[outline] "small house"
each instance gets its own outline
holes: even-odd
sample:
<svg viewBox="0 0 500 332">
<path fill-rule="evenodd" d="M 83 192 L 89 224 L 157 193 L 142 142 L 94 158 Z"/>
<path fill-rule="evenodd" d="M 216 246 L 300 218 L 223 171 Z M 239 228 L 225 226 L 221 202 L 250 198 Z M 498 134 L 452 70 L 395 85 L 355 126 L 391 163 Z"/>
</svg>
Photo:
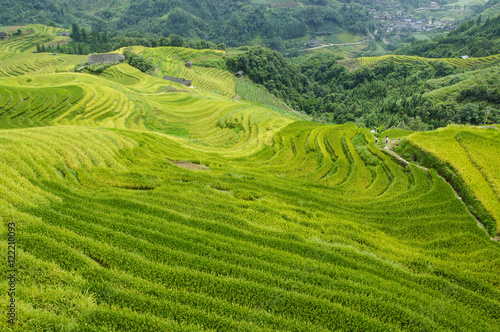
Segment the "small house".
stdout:
<svg viewBox="0 0 500 332">
<path fill-rule="evenodd" d="M 186 62 L 185 66 L 188 68 L 192 68 L 192 64 L 193 65 L 191 61 L 187 61 L 189 62 Z"/>
<path fill-rule="evenodd" d="M 319 46 L 321 44 L 319 40 L 315 39 L 311 39 L 309 42 L 310 45 L 314 47 Z"/>
<path fill-rule="evenodd" d="M 467 55 L 463 55 L 461 58 L 465 60 L 470 58 L 469 57 L 468 55 Z"/>
<path fill-rule="evenodd" d="M 243 76 L 244 71 L 243 73 L 243 71 L 239 71 L 235 74 L 238 78 L 242 78 Z"/>
<path fill-rule="evenodd" d="M 0 39 L 8 39 L 8 34 L 5 32 L 0 32 Z"/>
<path fill-rule="evenodd" d="M 104 63 L 119 63 L 124 61 L 125 60 L 125 56 L 121 54 L 113 53 L 109 54 L 101 54 L 93 55 L 88 58 L 87 64 L 90 65 Z"/>
<path fill-rule="evenodd" d="M 163 78 L 165 80 L 167 80 L 184 85 L 184 86 L 191 87 L 192 80 L 186 80 L 182 78 L 173 77 L 165 75 Z"/>
<path fill-rule="evenodd" d="M 59 36 L 64 36 L 69 37 L 70 33 L 69 31 L 64 31 L 60 33 Z"/>
</svg>

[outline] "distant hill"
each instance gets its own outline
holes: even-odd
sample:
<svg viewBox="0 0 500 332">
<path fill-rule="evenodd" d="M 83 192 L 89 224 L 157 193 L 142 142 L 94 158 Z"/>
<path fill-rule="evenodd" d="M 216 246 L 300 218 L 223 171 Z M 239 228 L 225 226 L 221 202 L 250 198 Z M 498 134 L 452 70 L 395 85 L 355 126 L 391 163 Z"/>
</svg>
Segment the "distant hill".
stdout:
<svg viewBox="0 0 500 332">
<path fill-rule="evenodd" d="M 476 20 L 470 20 L 463 23 L 455 30 L 442 37 L 430 40 L 418 41 L 412 43 L 399 49 L 394 53 L 405 55 L 414 55 L 432 58 L 441 58 L 458 57 L 466 55 L 476 57 L 483 57 L 500 53 L 500 15 L 493 17 L 487 17 L 485 20 L 480 17 Z"/>
<path fill-rule="evenodd" d="M 500 0 L 489 0 L 483 5 L 478 8 L 479 15 L 483 16 L 481 17 L 495 16 L 500 14 Z"/>
<path fill-rule="evenodd" d="M 173 1 L 161 0 L 115 1 L 111 2 L 101 1 L 90 2 L 53 0 L 44 0 L 33 2 L 25 0 L 15 1 L 2 0 L 0 3 L 2 10 L 0 14 L 0 25 L 22 25 L 32 23 L 46 23 L 52 22 L 68 26 L 74 22 L 100 30 L 106 29 L 114 33 L 128 33 L 132 36 L 140 31 L 167 36 L 174 33 L 186 38 L 211 40 L 218 43 L 222 42 L 231 46 L 249 44 L 256 38 L 270 45 L 278 46 L 284 40 L 322 33 L 337 33 L 344 30 L 360 34 L 367 34 L 376 29 L 377 22 L 358 4 L 343 7 L 339 2 L 310 0 L 285 2 L 283 6 L 273 2 L 221 0 L 179 0 Z"/>
</svg>

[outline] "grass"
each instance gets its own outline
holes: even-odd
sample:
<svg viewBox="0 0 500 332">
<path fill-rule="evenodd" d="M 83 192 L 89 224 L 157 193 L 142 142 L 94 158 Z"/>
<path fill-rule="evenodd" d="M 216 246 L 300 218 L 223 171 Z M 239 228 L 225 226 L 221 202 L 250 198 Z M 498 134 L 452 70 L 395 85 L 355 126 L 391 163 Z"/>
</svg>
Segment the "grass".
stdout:
<svg viewBox="0 0 500 332">
<path fill-rule="evenodd" d="M 282 331 L 399 331 L 498 330 L 500 303 L 498 265 L 500 249 L 479 226 L 447 182 L 434 170 L 427 171 L 412 165 L 402 166 L 373 144 L 374 138 L 369 131 L 352 125 L 325 125 L 304 121 L 277 108 L 264 106 L 275 101 L 248 82 L 235 81 L 230 73 L 205 67 L 190 71 L 182 65 L 185 59 L 203 57 L 203 51 L 175 48 L 135 49 L 153 58 L 164 72 L 193 78 L 196 89 L 181 87 L 142 73 L 125 64 L 110 67 L 100 76 L 54 70 L 60 64 L 46 65 L 47 73 L 27 71 L 0 80 L 0 236 L 8 238 L 8 223 L 14 222 L 17 236 L 16 259 L 17 276 L 16 297 L 18 319 L 10 331 L 149 331 L 153 330 Z M 461 142 L 469 147 L 471 161 L 482 157 L 496 146 L 496 135 L 475 141 L 476 130 L 457 129 Z M 8 279 L 0 280 L 0 303 L 5 308 L 9 302 Z M 189 161 L 209 168 L 204 170 L 188 170 L 170 161 Z M 494 183 L 496 163 L 480 166 Z M 1 254 L 7 257 L 8 246 L 0 241 Z M 251 101 L 232 99 L 241 92 Z M 7 315 L 0 318 L 3 327 Z"/>
</svg>

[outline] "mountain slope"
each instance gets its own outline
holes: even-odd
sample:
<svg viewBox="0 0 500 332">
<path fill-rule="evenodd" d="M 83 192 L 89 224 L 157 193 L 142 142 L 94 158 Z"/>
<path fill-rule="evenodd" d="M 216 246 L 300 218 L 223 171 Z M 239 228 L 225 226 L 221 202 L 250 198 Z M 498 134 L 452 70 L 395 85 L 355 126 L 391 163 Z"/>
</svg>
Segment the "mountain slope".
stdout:
<svg viewBox="0 0 500 332">
<path fill-rule="evenodd" d="M 460 57 L 466 55 L 476 57 L 483 57 L 500 53 L 500 15 L 489 17 L 482 23 L 480 18 L 476 21 L 470 20 L 463 23 L 455 30 L 442 37 L 429 40 L 414 42 L 407 46 L 401 48 L 396 51 L 397 54 L 412 55 L 435 58 L 456 57 Z"/>
<path fill-rule="evenodd" d="M 280 45 L 283 40 L 306 37 L 319 31 L 324 34 L 336 34 L 345 30 L 360 34 L 366 34 L 376 29 L 377 22 L 361 5 L 353 4 L 348 7 L 334 1 L 319 3 L 315 1 L 294 1 L 292 6 L 275 6 L 259 1 L 207 0 L 197 0 L 155 1 L 149 0 L 131 1 L 95 1 L 87 2 L 52 0 L 46 0 L 34 2 L 22 1 L 15 2 L 2 0 L 0 4 L 3 9 L 0 15 L 0 25 L 20 25 L 42 22 L 46 24 L 53 21 L 66 27 L 75 22 L 83 26 L 90 26 L 98 30 L 107 29 L 113 33 L 122 35 L 127 33 L 132 37 L 139 35 L 144 36 L 144 32 L 164 36 L 174 33 L 190 39 L 203 39 L 232 46 L 247 45 L 257 37 L 267 44 Z"/>
<path fill-rule="evenodd" d="M 328 331 L 345 329 L 355 331 L 498 330 L 500 303 L 499 274 L 500 248 L 476 222 L 460 199 L 435 170 L 425 170 L 414 165 L 403 166 L 379 148 L 369 130 L 352 125 L 323 125 L 299 119 L 296 115 L 243 100 L 234 100 L 223 71 L 193 73 L 194 90 L 141 73 L 125 63 L 108 68 L 100 75 L 70 72 L 58 72 L 47 65 L 46 73 L 18 72 L 16 76 L 3 77 L 0 89 L 0 236 L 7 240 L 9 232 L 15 232 L 16 258 L 12 263 L 16 270 L 15 294 L 9 291 L 12 284 L 5 278 L 0 281 L 0 304 L 5 308 L 15 297 L 17 321 L 9 329 L 16 331 L 47 330 L 61 331 L 244 330 Z M 178 48 L 136 49 L 163 63 L 162 71 L 182 73 L 176 54 L 199 52 Z M 0 241 L 1 254 L 8 258 L 8 241 Z M 22 54 L 34 60 L 46 58 L 46 54 Z M 6 315 L 1 315 L 0 324 L 8 324 Z"/>
</svg>

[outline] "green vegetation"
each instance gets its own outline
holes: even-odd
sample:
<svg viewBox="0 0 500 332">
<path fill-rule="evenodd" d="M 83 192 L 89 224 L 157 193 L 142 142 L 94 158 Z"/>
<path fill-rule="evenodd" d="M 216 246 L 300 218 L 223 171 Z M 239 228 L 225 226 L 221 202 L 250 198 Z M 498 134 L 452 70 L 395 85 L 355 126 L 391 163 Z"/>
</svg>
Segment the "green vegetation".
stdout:
<svg viewBox="0 0 500 332">
<path fill-rule="evenodd" d="M 456 30 L 449 33 L 443 37 L 425 41 L 417 41 L 396 51 L 397 54 L 411 55 L 415 55 L 432 58 L 460 57 L 466 55 L 473 57 L 483 57 L 498 54 L 500 53 L 500 16 L 494 17 L 487 17 L 483 23 L 480 16 L 477 20 L 470 20 L 463 23 Z"/>
<path fill-rule="evenodd" d="M 8 76 L 0 62 L 0 237 L 8 239 L 9 224 L 15 223 L 17 280 L 15 294 L 17 321 L 8 328 L 14 331 L 333 331 L 438 331 L 461 330 L 497 331 L 500 321 L 500 278 L 498 271 L 500 248 L 478 224 L 451 187 L 434 169 L 426 170 L 411 164 L 404 166 L 375 145 L 371 130 L 351 124 L 325 125 L 299 119 L 295 114 L 261 105 L 256 95 L 260 88 L 221 69 L 195 65 L 199 63 L 215 63 L 225 55 L 223 51 L 189 49 L 181 47 L 135 48 L 131 51 L 152 61 L 159 73 L 193 79 L 193 89 L 146 74 L 126 63 L 110 66 L 101 75 L 59 71 L 60 61 L 45 65 L 45 71 L 11 71 L 19 54 L 30 64 L 49 56 L 4 46 L 12 41 L 0 41 L 0 46 L 11 63 Z M 454 129 L 470 151 L 470 159 L 487 175 L 493 192 L 498 189 L 497 160 L 498 133 L 467 128 Z M 10 300 L 8 278 L 0 280 L 0 305 L 6 309 Z M 309 77 L 322 78 L 310 59 Z M 0 240 L 1 255 L 8 258 L 8 243 Z M 7 327 L 7 314 L 0 315 L 0 324 Z M 65 54 L 50 57 L 56 59 L 75 59 Z M 491 166 L 477 159 L 491 156 Z M 263 95 L 264 103 L 271 104 L 273 97 Z M 185 67 L 186 60 L 193 60 L 193 68 Z M 489 201 L 498 204 L 498 196 L 490 196 Z M 408 137 L 422 140 L 418 133 Z"/>
<path fill-rule="evenodd" d="M 360 65 L 365 66 L 372 67 L 380 62 L 387 60 L 392 61 L 397 63 L 412 64 L 426 64 L 433 65 L 436 61 L 440 61 L 460 68 L 469 69 L 473 68 L 476 64 L 487 64 L 487 63 L 500 60 L 500 54 L 490 56 L 475 58 L 470 57 L 466 59 L 458 58 L 427 58 L 415 56 L 397 55 L 386 55 L 371 57 L 361 57 L 357 58 Z"/>
<path fill-rule="evenodd" d="M 224 43 L 230 46 L 248 45 L 255 41 L 276 49 L 284 48 L 284 41 L 313 36 L 331 36 L 341 32 L 347 39 L 350 34 L 365 35 L 377 28 L 377 21 L 359 4 L 342 5 L 338 2 L 319 0 L 293 1 L 290 7 L 288 2 L 280 3 L 265 1 L 231 0 L 182 0 L 170 1 L 164 0 L 112 1 L 95 1 L 88 3 L 72 0 L 41 0 L 35 3 L 24 0 L 15 2 L 4 1 L 0 16 L 0 25 L 15 25 L 44 22 L 53 22 L 67 28 L 75 22 L 81 26 L 92 27 L 91 34 L 98 35 L 110 31 L 110 37 L 116 37 L 116 41 L 129 38 L 133 39 L 138 38 L 142 39 L 141 45 L 151 47 L 151 43 L 157 43 L 159 37 L 167 37 L 173 34 L 193 42 L 203 39 L 217 44 Z M 84 51 L 99 44 L 107 44 L 101 39 L 95 39 L 84 45 L 78 45 L 76 50 Z M 174 45 L 158 44 L 162 46 L 189 46 L 187 45 Z M 140 44 L 130 43 L 122 46 L 131 46 Z M 95 49 L 89 52 L 104 52 Z"/>
<path fill-rule="evenodd" d="M 478 129 L 478 128 L 450 126 L 435 132 L 414 134 L 408 137 L 408 142 L 401 147 L 402 153 L 415 160 L 420 160 L 424 165 L 434 167 L 440 170 L 444 176 L 456 178 L 450 180 L 456 182 L 455 187 L 461 189 L 461 195 L 471 207 L 471 211 L 481 219 L 487 229 L 492 234 L 496 234 L 500 220 L 500 191 L 500 179 L 498 174 L 500 133 L 497 127 Z M 438 160 L 427 155 L 436 156 Z"/>
<path fill-rule="evenodd" d="M 262 86 L 257 85 L 247 78 L 242 78 L 240 79 L 236 79 L 236 93 L 239 98 L 242 99 L 255 102 L 264 105 L 285 110 L 292 110 L 282 101 L 275 96 L 271 94 Z"/>
<path fill-rule="evenodd" d="M 225 52 L 214 50 L 197 50 L 180 47 L 158 47 L 160 48 L 148 49 L 143 50 L 145 56 L 153 59 L 153 63 L 158 67 L 158 77 L 162 77 L 165 75 L 184 78 L 193 81 L 192 85 L 197 89 L 201 89 L 205 91 L 231 97 L 235 97 L 235 88 L 234 75 L 225 70 L 197 65 L 198 62 L 206 63 L 210 59 L 219 59 L 224 62 L 222 58 Z M 193 67 L 188 69 L 185 65 L 187 61 L 193 61 Z"/>
<path fill-rule="evenodd" d="M 248 51 L 227 58 L 228 67 L 234 71 L 243 70 L 251 80 L 266 87 L 269 91 L 295 109 L 306 112 L 316 118 L 339 124 L 356 121 L 357 125 L 375 128 L 382 124 L 387 128 L 394 127 L 412 130 L 425 130 L 445 126 L 451 123 L 479 125 L 485 123 L 488 106 L 492 109 L 491 114 L 488 119 L 489 123 L 495 123 L 500 121 L 498 106 L 500 102 L 500 81 L 494 78 L 499 72 L 498 55 L 482 58 L 458 59 L 432 59 L 407 56 L 391 55 L 369 58 L 358 58 L 358 66 L 350 64 L 331 53 L 323 52 L 306 57 L 292 64 L 279 53 L 259 48 L 252 48 Z"/>
<path fill-rule="evenodd" d="M 397 139 L 404 138 L 414 133 L 414 131 L 401 129 L 390 129 L 383 131 L 380 135 L 380 137 L 384 137 L 387 136 L 391 139 Z"/>
</svg>

